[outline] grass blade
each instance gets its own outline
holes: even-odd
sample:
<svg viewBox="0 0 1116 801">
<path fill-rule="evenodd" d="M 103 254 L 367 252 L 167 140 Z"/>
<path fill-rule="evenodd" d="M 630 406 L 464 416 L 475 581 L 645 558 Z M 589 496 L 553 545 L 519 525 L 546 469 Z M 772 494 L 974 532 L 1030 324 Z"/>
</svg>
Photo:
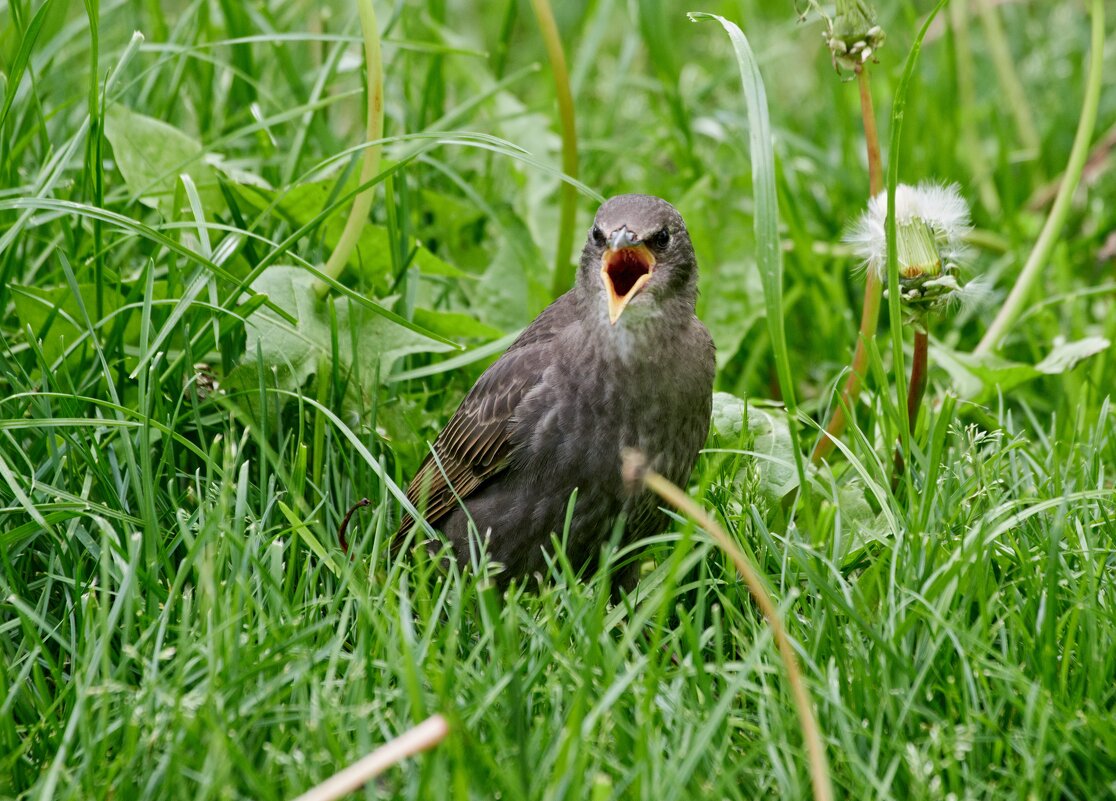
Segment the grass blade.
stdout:
<svg viewBox="0 0 1116 801">
<path fill-rule="evenodd" d="M 778 233 L 778 210 L 772 134 L 765 89 L 756 60 L 746 37 L 736 24 L 718 15 L 691 12 L 690 18 L 695 21 L 711 19 L 720 23 L 730 38 L 740 72 L 748 115 L 755 212 L 756 257 L 763 283 L 768 325 L 780 387 L 790 422 L 789 430 L 793 441 L 795 461 L 801 493 L 809 492 L 796 420 L 797 414 L 793 376 L 789 360 L 784 323 L 782 259 Z"/>
</svg>

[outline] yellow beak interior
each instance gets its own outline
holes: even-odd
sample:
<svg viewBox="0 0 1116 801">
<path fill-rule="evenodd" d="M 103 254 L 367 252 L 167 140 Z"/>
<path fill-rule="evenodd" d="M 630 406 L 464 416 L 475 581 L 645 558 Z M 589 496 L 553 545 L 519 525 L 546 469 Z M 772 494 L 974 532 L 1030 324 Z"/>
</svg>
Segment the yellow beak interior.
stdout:
<svg viewBox="0 0 1116 801">
<path fill-rule="evenodd" d="M 610 323 L 615 325 L 627 305 L 649 280 L 654 270 L 655 258 L 645 245 L 639 244 L 629 247 L 606 250 L 602 258 L 601 274 L 607 292 Z"/>
</svg>

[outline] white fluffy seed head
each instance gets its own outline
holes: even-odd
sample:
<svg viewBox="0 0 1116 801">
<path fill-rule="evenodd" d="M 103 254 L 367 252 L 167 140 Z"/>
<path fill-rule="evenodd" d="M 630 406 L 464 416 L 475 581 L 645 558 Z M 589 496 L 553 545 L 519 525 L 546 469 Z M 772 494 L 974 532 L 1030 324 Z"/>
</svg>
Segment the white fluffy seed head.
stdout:
<svg viewBox="0 0 1116 801">
<path fill-rule="evenodd" d="M 931 182 L 925 182 L 915 186 L 901 184 L 896 187 L 896 223 L 902 225 L 917 219 L 925 223 L 932 233 L 943 261 L 960 259 L 964 252 L 963 238 L 971 229 L 970 212 L 957 184 L 944 185 Z M 886 282 L 887 249 L 885 227 L 888 199 L 886 189 L 871 199 L 867 208 L 844 238 L 861 259 L 865 269 L 873 271 L 882 282 Z"/>
</svg>

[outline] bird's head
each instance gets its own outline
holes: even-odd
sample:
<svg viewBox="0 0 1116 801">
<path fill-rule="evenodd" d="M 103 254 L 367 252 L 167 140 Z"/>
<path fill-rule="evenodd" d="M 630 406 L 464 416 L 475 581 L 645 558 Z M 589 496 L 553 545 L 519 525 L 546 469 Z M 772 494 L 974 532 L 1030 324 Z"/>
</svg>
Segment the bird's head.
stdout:
<svg viewBox="0 0 1116 801">
<path fill-rule="evenodd" d="M 674 298 L 688 303 L 691 311 L 696 297 L 696 260 L 690 238 L 680 214 L 667 202 L 654 196 L 630 194 L 613 197 L 602 204 L 597 213 L 582 255 L 578 281 L 579 286 L 593 294 L 601 293 L 606 303 L 610 323 L 615 326 L 626 309 L 644 308 L 652 312 Z"/>
</svg>

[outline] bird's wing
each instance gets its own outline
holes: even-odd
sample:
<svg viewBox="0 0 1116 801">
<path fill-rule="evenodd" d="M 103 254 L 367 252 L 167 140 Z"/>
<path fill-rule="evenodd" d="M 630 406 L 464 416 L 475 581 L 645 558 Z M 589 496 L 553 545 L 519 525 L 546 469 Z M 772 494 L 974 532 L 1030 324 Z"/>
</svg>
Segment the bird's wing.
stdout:
<svg viewBox="0 0 1116 801">
<path fill-rule="evenodd" d="M 427 456 L 408 488 L 408 498 L 424 515 L 426 522 L 434 524 L 454 508 L 460 498 L 466 498 L 482 484 L 504 468 L 517 447 L 512 435 L 515 410 L 527 394 L 540 383 L 549 363 L 544 347 L 570 317 L 560 300 L 545 310 L 500 359 L 484 372 L 435 441 L 432 454 Z M 397 544 L 415 522 L 405 513 L 395 539 Z"/>
</svg>

